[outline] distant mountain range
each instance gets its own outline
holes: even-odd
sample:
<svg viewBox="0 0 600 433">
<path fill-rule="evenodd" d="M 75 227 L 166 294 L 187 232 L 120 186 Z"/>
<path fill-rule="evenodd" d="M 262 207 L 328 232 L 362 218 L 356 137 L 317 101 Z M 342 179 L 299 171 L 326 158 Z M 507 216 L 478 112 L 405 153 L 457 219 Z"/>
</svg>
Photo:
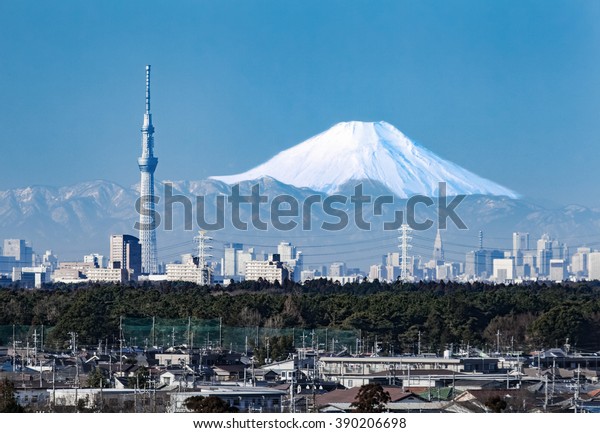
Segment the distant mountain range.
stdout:
<svg viewBox="0 0 600 433">
<path fill-rule="evenodd" d="M 388 123 L 347 122 L 336 125 L 329 130 L 283 152 L 248 172 L 231 176 L 220 176 L 198 181 L 158 182 L 157 192 L 161 199 L 157 207 L 162 219 L 157 235 L 159 259 L 168 262 L 178 259 L 180 254 L 194 251 L 193 239 L 199 228 L 194 220 L 190 231 L 184 229 L 183 204 L 173 204 L 173 231 L 164 231 L 164 184 L 172 185 L 173 193 L 188 197 L 194 205 L 190 208 L 196 216 L 195 196 L 205 196 L 207 221 L 213 222 L 217 197 L 229 195 L 233 185 L 239 184 L 241 194 L 249 194 L 253 185 L 270 198 L 261 208 L 261 219 L 268 222 L 269 206 L 274 197 L 284 195 L 298 200 L 300 213 L 307 196 L 318 196 L 322 202 L 333 193 L 348 197 L 346 204 L 338 203 L 333 206 L 349 215 L 349 225 L 341 231 L 328 231 L 319 228 L 323 221 L 336 222 L 336 218 L 319 204 L 311 206 L 311 230 L 301 230 L 309 222 L 301 217 L 280 219 L 297 221 L 298 227 L 290 231 L 278 231 L 269 224 L 266 231 L 253 229 L 241 231 L 232 227 L 227 199 L 225 228 L 213 232 L 215 257 L 220 257 L 224 242 L 240 242 L 259 251 L 273 252 L 280 241 L 290 241 L 302 250 L 308 267 L 344 260 L 348 266 L 365 268 L 370 264 L 381 262 L 381 255 L 398 250 L 397 231 L 383 229 L 383 222 L 393 221 L 395 211 L 405 209 L 407 198 L 416 194 L 437 197 L 438 182 L 447 182 L 449 195 L 464 194 L 468 196 L 455 210 L 470 230 L 457 230 L 450 221 L 450 229 L 442 233 L 448 260 L 464 260 L 464 252 L 478 248 L 478 231 L 484 231 L 484 247 L 510 249 L 512 231 L 530 232 L 532 241 L 545 232 L 571 246 L 580 245 L 600 246 L 600 211 L 579 206 L 569 206 L 549 209 L 519 197 L 517 193 L 444 160 L 413 142 Z M 37 186 L 0 191 L 0 238 L 22 238 L 31 241 L 37 254 L 51 247 L 62 260 L 80 259 L 83 254 L 94 252 L 108 254 L 108 238 L 113 233 L 137 234 L 133 227 L 138 218 L 135 207 L 139 187 L 123 187 L 109 181 L 93 181 L 60 188 Z M 363 219 L 372 223 L 371 230 L 363 230 L 356 226 L 350 200 L 356 184 L 362 184 L 364 192 L 376 197 L 387 196 L 394 197 L 394 204 L 385 204 L 380 215 L 374 215 L 372 202 L 364 205 Z M 430 260 L 436 226 L 424 232 L 413 232 L 411 254 Z M 416 220 L 436 219 L 435 206 L 417 206 Z M 240 220 L 251 223 L 250 205 L 241 205 Z"/>
</svg>

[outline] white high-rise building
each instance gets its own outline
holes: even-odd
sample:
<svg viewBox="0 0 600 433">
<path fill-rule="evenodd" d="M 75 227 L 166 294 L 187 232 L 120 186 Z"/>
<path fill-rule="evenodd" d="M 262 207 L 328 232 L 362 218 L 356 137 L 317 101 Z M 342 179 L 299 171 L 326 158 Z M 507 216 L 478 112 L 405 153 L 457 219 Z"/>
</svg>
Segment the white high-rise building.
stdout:
<svg viewBox="0 0 600 433">
<path fill-rule="evenodd" d="M 246 267 L 246 263 L 257 258 L 255 256 L 254 248 L 249 248 L 247 251 L 239 250 L 236 251 L 236 259 L 237 275 L 245 275 Z"/>
<path fill-rule="evenodd" d="M 199 265 L 199 259 L 190 254 L 182 255 L 181 263 L 170 263 L 166 265 L 166 276 L 168 281 L 183 281 L 197 283 L 204 281 L 207 284 L 212 284 L 213 280 L 213 276 L 212 269 L 207 266 L 204 267 Z"/>
<path fill-rule="evenodd" d="M 308 280 L 312 280 L 316 278 L 317 276 L 317 271 L 315 270 L 307 269 L 309 270 L 305 270 L 301 271 L 301 275 L 300 280 L 303 282 Z"/>
<path fill-rule="evenodd" d="M 280 242 L 277 247 L 277 253 L 279 254 L 281 262 L 287 262 L 296 259 L 296 251 L 295 247 L 288 242 Z"/>
<path fill-rule="evenodd" d="M 91 253 L 93 254 L 84 255 L 83 259 L 83 263 L 89 263 L 99 268 L 107 268 L 108 266 L 108 262 L 107 258 L 103 255 L 96 253 Z"/>
<path fill-rule="evenodd" d="M 393 282 L 397 280 L 397 279 L 401 277 L 401 270 L 400 266 L 396 266 L 391 265 L 387 266 L 386 266 L 385 270 L 386 274 L 386 280 L 389 282 Z"/>
<path fill-rule="evenodd" d="M 529 249 L 529 233 L 515 232 L 513 234 L 513 256 L 516 256 L 517 251 L 525 251 Z"/>
<path fill-rule="evenodd" d="M 537 242 L 537 255 L 538 275 L 543 276 L 549 275 L 549 264 L 552 257 L 552 242 L 548 234 L 543 234 L 541 238 Z"/>
<path fill-rule="evenodd" d="M 56 270 L 58 267 L 58 259 L 53 253 L 51 250 L 46 250 L 46 251 L 42 258 L 42 266 L 49 268 L 51 272 L 52 271 Z"/>
<path fill-rule="evenodd" d="M 33 264 L 33 252 L 32 248 L 25 240 L 19 239 L 4 239 L 3 255 L 7 257 L 14 257 L 15 261 L 18 262 L 15 266 L 31 267 Z"/>
<path fill-rule="evenodd" d="M 386 258 L 385 262 L 386 266 L 400 266 L 401 261 L 401 257 L 400 253 L 396 252 L 389 252 L 385 258 Z"/>
<path fill-rule="evenodd" d="M 568 276 L 566 263 L 564 259 L 551 259 L 549 264 L 550 272 L 549 276 L 550 280 L 557 281 L 562 281 L 566 280 Z"/>
<path fill-rule="evenodd" d="M 346 274 L 346 266 L 344 262 L 335 262 L 330 265 L 329 270 L 328 276 L 331 277 L 336 277 L 345 276 Z"/>
<path fill-rule="evenodd" d="M 154 130 L 150 108 L 150 65 L 146 65 L 146 100 L 144 118 L 142 128 L 142 154 L 138 159 L 138 165 L 141 173 L 140 202 L 139 239 L 141 246 L 141 261 L 142 273 L 147 274 L 154 274 L 158 273 L 157 257 L 155 212 L 154 173 L 159 160 L 153 154 L 154 145 L 153 136 Z"/>
<path fill-rule="evenodd" d="M 284 263 L 288 268 L 294 281 L 301 281 L 301 272 L 303 268 L 302 252 L 297 250 L 291 243 L 287 242 L 279 242 L 277 249 L 277 253 L 280 257 L 280 261 Z"/>
<path fill-rule="evenodd" d="M 523 256 L 529 249 L 529 233 L 513 232 L 513 247 L 512 254 L 515 259 L 516 266 L 521 266 L 523 263 Z"/>
<path fill-rule="evenodd" d="M 141 272 L 142 268 L 141 263 L 142 253 L 139 239 L 131 235 L 124 234 L 120 235 L 111 235 L 110 240 L 110 264 L 109 268 L 116 269 L 125 269 L 129 271 L 130 279 L 136 280 Z"/>
<path fill-rule="evenodd" d="M 452 263 L 443 263 L 445 264 L 437 265 L 436 268 L 436 279 L 439 280 L 452 280 L 454 277 L 454 269 L 452 265 Z"/>
<path fill-rule="evenodd" d="M 377 280 L 382 281 L 385 279 L 385 268 L 381 265 L 376 264 L 371 266 L 370 267 L 369 276 L 369 280 L 373 281 L 377 279 Z"/>
<path fill-rule="evenodd" d="M 495 281 L 500 282 L 504 282 L 516 279 L 515 278 L 515 267 L 513 258 L 506 258 L 502 259 L 493 259 L 493 277 Z"/>
<path fill-rule="evenodd" d="M 587 275 L 588 271 L 588 256 L 592 250 L 587 247 L 579 247 L 576 253 L 572 255 L 571 260 L 571 273 L 578 277 L 582 277 Z"/>
<path fill-rule="evenodd" d="M 239 243 L 227 243 L 224 247 L 224 259 L 223 263 L 222 274 L 229 277 L 239 275 L 240 269 L 238 265 L 238 257 L 237 252 L 243 250 L 243 244 Z M 245 273 L 245 267 L 244 270 Z"/>
<path fill-rule="evenodd" d="M 588 278 L 591 280 L 600 280 L 600 252 L 595 251 L 588 254 Z"/>
<path fill-rule="evenodd" d="M 281 261 L 271 260 L 254 260 L 246 262 L 246 280 L 253 280 L 255 281 L 261 279 L 273 283 L 277 281 L 281 283 L 290 276 L 288 270 Z"/>
</svg>

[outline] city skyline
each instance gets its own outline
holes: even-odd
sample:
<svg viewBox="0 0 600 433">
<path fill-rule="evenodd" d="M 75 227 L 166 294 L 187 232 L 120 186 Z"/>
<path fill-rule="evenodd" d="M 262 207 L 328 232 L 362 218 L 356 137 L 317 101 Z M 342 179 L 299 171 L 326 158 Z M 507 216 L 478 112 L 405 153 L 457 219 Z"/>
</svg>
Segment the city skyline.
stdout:
<svg viewBox="0 0 600 433">
<path fill-rule="evenodd" d="M 104 177 L 126 186 L 136 182 L 134 168 L 137 152 L 140 100 L 139 69 L 152 63 L 159 86 L 154 93 L 161 125 L 159 139 L 169 157 L 162 153 L 160 179 L 195 180 L 240 172 L 338 122 L 352 120 L 388 121 L 418 142 L 447 158 L 518 192 L 531 199 L 562 204 L 577 203 L 592 207 L 599 205 L 590 174 L 599 161 L 594 147 L 600 133 L 592 114 L 598 111 L 598 63 L 592 55 L 600 40 L 595 24 L 600 11 L 596 3 L 540 2 L 489 4 L 465 1 L 447 4 L 436 2 L 380 2 L 380 8 L 353 1 L 340 8 L 338 2 L 282 6 L 270 2 L 249 6 L 242 2 L 169 5 L 168 10 L 153 2 L 139 18 L 136 5 L 64 3 L 52 8 L 5 3 L 1 17 L 6 64 L 0 86 L 6 158 L 11 162 L 0 176 L 0 190 L 39 184 L 62 186 Z M 137 32 L 150 24 L 156 33 Z M 45 157 L 38 160 L 29 157 L 42 151 Z M 96 163 L 91 167 L 84 163 L 93 155 Z M 37 128 L 27 127 L 36 118 Z"/>
</svg>

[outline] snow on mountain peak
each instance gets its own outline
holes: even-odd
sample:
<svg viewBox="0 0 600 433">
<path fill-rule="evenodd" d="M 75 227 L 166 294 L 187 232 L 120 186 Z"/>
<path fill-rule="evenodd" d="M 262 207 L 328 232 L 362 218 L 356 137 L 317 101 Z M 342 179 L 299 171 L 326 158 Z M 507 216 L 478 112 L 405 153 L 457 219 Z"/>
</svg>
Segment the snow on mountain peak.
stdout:
<svg viewBox="0 0 600 433">
<path fill-rule="evenodd" d="M 295 146 L 281 152 L 262 164 L 241 174 L 226 176 L 214 176 L 210 178 L 230 184 L 259 179 L 268 176 L 283 182 L 300 188 L 304 187 L 330 194 L 337 192 L 343 186 L 351 182 L 368 180 L 381 183 L 397 196 L 405 198 L 417 194 L 436 196 L 439 182 L 446 182 L 448 194 L 479 194 L 508 196 L 514 199 L 518 196 L 515 192 L 472 173 L 454 163 L 444 160 L 425 148 L 415 143 L 392 125 L 384 121 L 374 122 L 348 121 L 339 123 L 327 130 Z"/>
</svg>

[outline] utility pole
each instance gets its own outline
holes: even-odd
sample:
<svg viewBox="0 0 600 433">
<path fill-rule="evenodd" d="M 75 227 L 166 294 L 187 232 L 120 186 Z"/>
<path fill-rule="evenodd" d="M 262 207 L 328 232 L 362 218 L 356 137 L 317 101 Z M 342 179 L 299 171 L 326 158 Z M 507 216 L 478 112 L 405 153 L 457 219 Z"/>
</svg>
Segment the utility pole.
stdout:
<svg viewBox="0 0 600 433">
<path fill-rule="evenodd" d="M 553 400 L 555 392 L 555 384 L 556 366 L 556 360 L 557 359 L 553 358 L 552 378 L 552 388 L 550 396 L 551 396 L 551 402 L 553 402 Z"/>
<path fill-rule="evenodd" d="M 155 316 L 153 316 L 152 321 L 152 343 L 153 347 L 156 347 L 156 341 L 155 324 Z"/>
<path fill-rule="evenodd" d="M 498 329 L 496 334 L 497 340 L 497 353 L 500 354 L 500 336 L 501 334 L 499 329 Z"/>
<path fill-rule="evenodd" d="M 291 414 L 296 412 L 294 394 L 295 389 L 294 385 L 294 381 L 296 373 L 296 372 L 295 368 L 292 374 L 292 378 L 290 388 L 290 410 Z"/>
<path fill-rule="evenodd" d="M 191 351 L 191 316 L 188 316 L 188 326 L 187 330 L 188 340 L 188 346 Z"/>
<path fill-rule="evenodd" d="M 265 337 L 266 341 L 266 363 L 270 363 L 269 357 L 270 341 L 269 336 Z"/>
<path fill-rule="evenodd" d="M 13 372 L 16 371 L 16 341 L 15 324 L 13 324 Z"/>
<path fill-rule="evenodd" d="M 72 354 L 76 356 L 77 354 L 77 340 L 76 342 L 77 333 L 72 331 L 67 334 L 71 337 L 71 342 Z"/>
<path fill-rule="evenodd" d="M 545 397 L 544 404 L 543 409 L 544 407 L 544 412 L 547 412 L 548 400 L 548 377 L 546 376 L 544 377 L 545 385 Z"/>
<path fill-rule="evenodd" d="M 119 327 L 120 336 L 119 340 L 120 346 L 119 366 L 119 372 L 122 373 L 122 367 L 123 347 L 123 333 L 122 320 L 122 316 L 120 316 L 120 320 Z"/>
<path fill-rule="evenodd" d="M 578 367 L 576 371 L 577 375 L 576 390 L 575 389 L 574 400 L 574 412 L 577 413 L 578 409 L 579 394 L 580 382 L 580 375 L 581 369 L 580 371 L 580 366 L 578 363 Z"/>
<path fill-rule="evenodd" d="M 55 376 L 56 364 L 56 358 L 53 358 L 52 373 L 52 388 L 53 392 L 52 397 L 52 411 L 56 410 L 55 409 L 56 403 L 56 391 L 55 384 L 56 380 Z"/>
<path fill-rule="evenodd" d="M 78 398 L 79 378 L 79 372 L 78 357 L 76 354 L 75 359 L 76 374 L 75 383 L 75 405 L 77 409 L 75 410 L 78 412 L 79 405 L 78 404 Z"/>
</svg>

